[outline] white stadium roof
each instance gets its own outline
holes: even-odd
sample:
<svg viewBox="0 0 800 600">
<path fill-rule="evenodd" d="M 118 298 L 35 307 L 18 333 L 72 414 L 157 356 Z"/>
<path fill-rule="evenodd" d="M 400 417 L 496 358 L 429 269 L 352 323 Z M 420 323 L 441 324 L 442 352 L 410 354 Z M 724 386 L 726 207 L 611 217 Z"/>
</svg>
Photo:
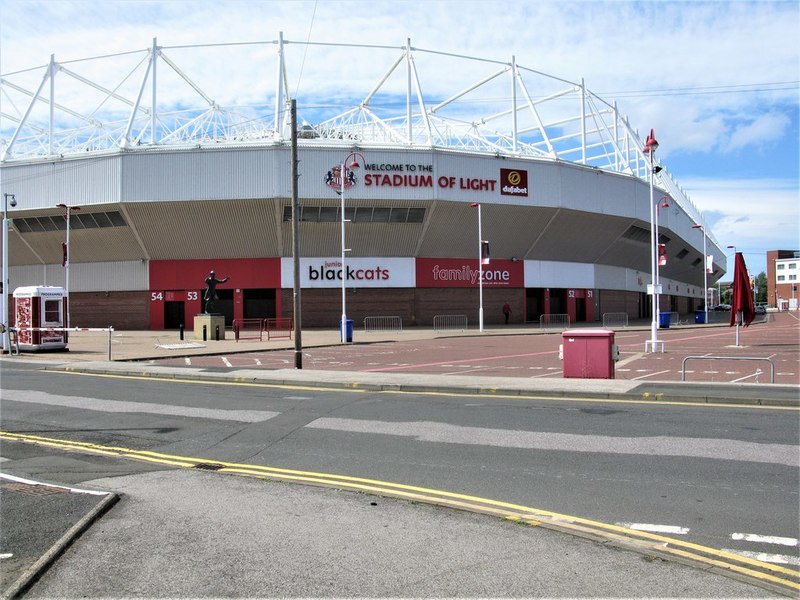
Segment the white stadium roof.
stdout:
<svg viewBox="0 0 800 600">
<path fill-rule="evenodd" d="M 291 142 L 291 124 L 287 98 L 296 99 L 301 143 L 316 146 L 350 144 L 360 147 L 399 147 L 409 149 L 448 149 L 496 155 L 570 162 L 648 180 L 649 165 L 639 133 L 620 113 L 616 104 L 597 96 L 582 82 L 573 82 L 520 65 L 513 56 L 503 60 L 473 57 L 413 47 L 410 40 L 399 46 L 332 44 L 285 40 L 281 33 L 277 40 L 228 44 L 163 46 L 155 38 L 147 48 L 115 54 L 61 61 L 52 55 L 46 65 L 0 75 L 0 163 L 14 163 L 162 148 L 277 145 Z M 658 182 L 696 223 L 703 223 L 700 213 L 665 169 L 661 171 Z"/>
</svg>

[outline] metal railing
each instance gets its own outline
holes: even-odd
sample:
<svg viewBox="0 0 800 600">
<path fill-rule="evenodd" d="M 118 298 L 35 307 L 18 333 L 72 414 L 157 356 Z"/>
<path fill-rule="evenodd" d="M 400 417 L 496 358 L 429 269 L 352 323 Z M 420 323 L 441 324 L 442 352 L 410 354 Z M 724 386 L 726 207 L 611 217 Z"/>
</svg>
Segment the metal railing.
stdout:
<svg viewBox="0 0 800 600">
<path fill-rule="evenodd" d="M 459 330 L 463 331 L 467 329 L 468 324 L 467 315 L 435 315 L 433 319 L 433 327 L 434 331 L 446 331 Z"/>
<path fill-rule="evenodd" d="M 542 329 L 570 329 L 570 319 L 568 314 L 541 314 L 539 321 L 539 327 Z"/>
<path fill-rule="evenodd" d="M 370 332 L 402 332 L 402 318 L 399 316 L 369 316 L 364 318 L 363 324 L 365 332 L 369 333 Z"/>
<path fill-rule="evenodd" d="M 622 312 L 618 312 L 614 313 L 603 313 L 602 320 L 604 327 L 627 327 L 629 323 L 629 314 Z"/>
<path fill-rule="evenodd" d="M 715 356 L 687 356 L 682 360 L 681 377 L 681 381 L 685 381 L 686 373 L 686 363 L 690 360 L 694 359 L 701 360 L 723 360 L 746 361 L 760 361 L 769 363 L 770 367 L 770 383 L 775 383 L 775 369 L 774 364 L 770 359 L 758 357 L 737 357 Z"/>
<path fill-rule="evenodd" d="M 293 331 L 293 318 L 266 318 L 264 321 L 263 328 L 267 333 L 267 340 L 283 338 L 291 339 Z"/>
<path fill-rule="evenodd" d="M 293 318 L 250 318 L 248 319 L 235 319 L 233 322 L 234 337 L 237 342 L 241 339 L 257 339 L 263 342 L 263 336 L 266 331 L 268 341 L 272 339 L 287 338 L 291 339 L 293 330 Z"/>
<path fill-rule="evenodd" d="M 235 338 L 237 342 L 241 339 L 258 339 L 259 341 L 263 340 L 263 319 L 251 318 L 253 319 L 234 319 L 232 324 Z"/>
</svg>

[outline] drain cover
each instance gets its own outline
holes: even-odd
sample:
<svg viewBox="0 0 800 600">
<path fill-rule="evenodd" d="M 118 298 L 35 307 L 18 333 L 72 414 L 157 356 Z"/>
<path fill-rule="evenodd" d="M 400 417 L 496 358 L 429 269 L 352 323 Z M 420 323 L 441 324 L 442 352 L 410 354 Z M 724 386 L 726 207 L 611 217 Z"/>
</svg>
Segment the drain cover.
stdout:
<svg viewBox="0 0 800 600">
<path fill-rule="evenodd" d="M 216 463 L 199 463 L 195 464 L 193 468 L 197 469 L 213 471 L 216 471 L 224 468 L 224 465 Z"/>
</svg>

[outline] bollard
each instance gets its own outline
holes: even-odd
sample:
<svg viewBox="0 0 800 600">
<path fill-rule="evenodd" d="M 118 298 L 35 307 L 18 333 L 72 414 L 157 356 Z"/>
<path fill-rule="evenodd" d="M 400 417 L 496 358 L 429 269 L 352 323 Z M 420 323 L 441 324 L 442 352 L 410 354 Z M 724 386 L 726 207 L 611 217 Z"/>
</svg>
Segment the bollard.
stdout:
<svg viewBox="0 0 800 600">
<path fill-rule="evenodd" d="M 216 325 L 215 328 L 215 341 L 219 341 L 220 337 L 219 336 L 219 325 Z"/>
<path fill-rule="evenodd" d="M 203 325 L 202 329 L 203 337 L 203 341 L 207 341 L 207 326 L 205 325 Z"/>
<path fill-rule="evenodd" d="M 184 326 L 182 322 L 179 326 L 179 338 L 182 342 L 184 339 Z"/>
</svg>

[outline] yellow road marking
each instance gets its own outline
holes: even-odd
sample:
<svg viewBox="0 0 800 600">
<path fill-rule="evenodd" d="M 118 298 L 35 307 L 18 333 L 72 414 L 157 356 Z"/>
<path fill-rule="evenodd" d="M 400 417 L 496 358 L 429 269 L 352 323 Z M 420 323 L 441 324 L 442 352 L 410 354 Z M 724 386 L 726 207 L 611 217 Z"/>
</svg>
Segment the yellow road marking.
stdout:
<svg viewBox="0 0 800 600">
<path fill-rule="evenodd" d="M 392 482 L 335 474 L 220 461 L 212 459 L 181 456 L 115 446 L 105 446 L 93 443 L 0 431 L 0 439 L 23 442 L 54 448 L 112 456 L 183 468 L 195 468 L 202 463 L 219 466 L 218 472 L 330 486 L 452 507 L 463 510 L 495 515 L 501 518 L 525 522 L 531 525 L 544 526 L 594 537 L 601 537 L 660 554 L 669 554 L 750 577 L 800 590 L 800 583 L 771 574 L 782 574 L 800 580 L 800 572 L 777 565 L 653 533 L 635 530 L 611 524 L 497 500 Z"/>
</svg>

